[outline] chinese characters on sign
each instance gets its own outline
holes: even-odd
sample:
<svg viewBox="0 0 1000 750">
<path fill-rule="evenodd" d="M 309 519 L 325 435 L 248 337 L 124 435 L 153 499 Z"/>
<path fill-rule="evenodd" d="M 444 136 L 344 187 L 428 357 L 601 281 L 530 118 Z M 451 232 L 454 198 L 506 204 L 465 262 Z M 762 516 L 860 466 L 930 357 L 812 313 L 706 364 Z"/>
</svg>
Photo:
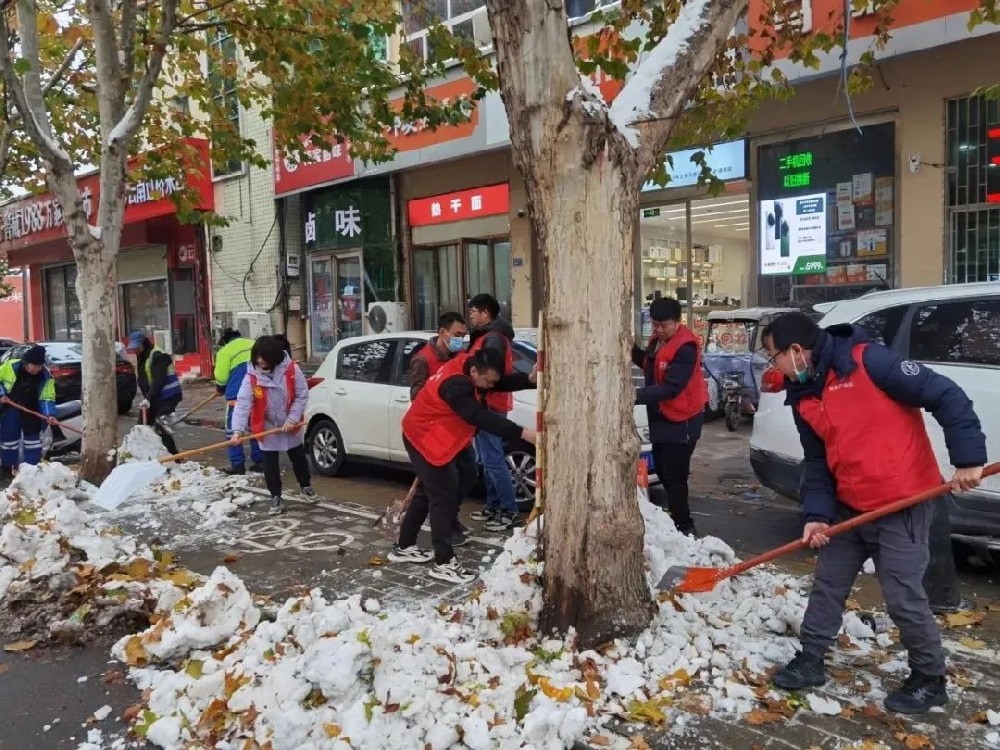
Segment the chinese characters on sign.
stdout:
<svg viewBox="0 0 1000 750">
<path fill-rule="evenodd" d="M 505 183 L 496 185 L 423 198 L 408 201 L 407 208 L 408 219 L 411 226 L 422 226 L 463 220 L 492 215 L 505 214 L 509 212 L 509 186 Z"/>
<path fill-rule="evenodd" d="M 811 186 L 812 169 L 814 162 L 813 153 L 809 151 L 785 155 L 778 159 L 778 169 L 782 177 L 782 186 L 787 189 L 797 189 Z"/>
<path fill-rule="evenodd" d="M 394 119 L 393 124 L 386 127 L 385 131 L 387 135 L 394 137 L 415 135 L 427 129 L 428 124 L 426 119 L 420 118 L 413 121 L 404 121 L 398 114 Z M 468 97 L 464 95 L 460 97 L 460 105 L 463 116 L 467 119 L 471 118 L 474 110 L 474 104 Z M 447 107 L 451 102 L 451 97 L 446 97 L 440 100 L 440 104 Z"/>
<path fill-rule="evenodd" d="M 361 215 L 359 209 L 352 205 L 345 210 L 335 210 L 335 231 L 342 236 L 355 237 L 361 235 Z"/>
</svg>

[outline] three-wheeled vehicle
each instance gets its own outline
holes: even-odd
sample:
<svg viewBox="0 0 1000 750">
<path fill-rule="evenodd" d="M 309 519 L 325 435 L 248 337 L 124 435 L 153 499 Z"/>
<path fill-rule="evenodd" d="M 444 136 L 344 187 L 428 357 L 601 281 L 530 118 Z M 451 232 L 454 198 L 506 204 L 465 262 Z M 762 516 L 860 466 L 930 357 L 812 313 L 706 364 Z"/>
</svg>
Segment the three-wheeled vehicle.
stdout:
<svg viewBox="0 0 1000 750">
<path fill-rule="evenodd" d="M 744 415 L 754 415 L 758 404 L 762 374 L 767 365 L 767 358 L 763 352 L 760 331 L 781 314 L 798 311 L 797 308 L 758 307 L 708 313 L 703 359 L 703 365 L 709 391 L 708 417 L 724 415 L 727 427 L 732 431 L 737 431 Z"/>
</svg>

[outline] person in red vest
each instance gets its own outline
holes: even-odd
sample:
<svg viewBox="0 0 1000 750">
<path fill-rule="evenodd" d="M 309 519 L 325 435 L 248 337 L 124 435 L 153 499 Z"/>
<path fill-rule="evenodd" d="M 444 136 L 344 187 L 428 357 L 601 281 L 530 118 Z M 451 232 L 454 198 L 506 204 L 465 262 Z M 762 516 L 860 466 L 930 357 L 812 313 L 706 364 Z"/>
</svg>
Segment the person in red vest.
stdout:
<svg viewBox="0 0 1000 750">
<path fill-rule="evenodd" d="M 668 511 L 678 530 L 690 537 L 697 534 L 690 510 L 688 481 L 693 453 L 701 436 L 708 393 L 701 362 L 701 343 L 692 331 L 680 322 L 682 310 L 678 300 L 662 297 L 652 301 L 649 311 L 652 324 L 652 335 L 646 349 L 633 346 L 633 363 L 644 371 L 645 386 L 636 390 L 635 404 L 646 405 L 655 469 L 666 493 Z"/>
<path fill-rule="evenodd" d="M 513 480 L 506 460 L 503 440 L 497 436 L 484 431 L 475 436 L 475 451 L 482 467 L 486 489 L 486 502 L 483 510 L 471 513 L 473 520 L 484 522 L 487 530 L 495 532 L 507 531 L 521 525 Z M 483 348 L 493 349 L 503 357 L 504 375 L 514 373 L 512 345 L 514 331 L 510 324 L 500 316 L 500 304 L 493 296 L 484 293 L 475 295 L 469 302 L 468 319 L 472 327 L 469 351 L 473 353 Z M 508 414 L 513 408 L 512 393 L 490 392 L 486 397 L 486 406 L 500 416 Z"/>
<path fill-rule="evenodd" d="M 508 440 L 521 439 L 534 445 L 535 431 L 521 427 L 486 407 L 482 402 L 483 395 L 491 391 L 511 391 L 532 387 L 536 374 L 517 373 L 503 376 L 504 358 L 498 351 L 486 348 L 476 352 L 459 354 L 439 369 L 420 391 L 402 420 L 403 441 L 418 481 L 417 489 L 403 518 L 397 543 L 388 557 L 393 562 L 425 563 L 435 561 L 428 575 L 439 580 L 459 584 L 471 582 L 476 576 L 460 565 L 454 555 L 452 540 L 462 489 L 475 479 L 476 465 L 467 448 L 477 431 L 489 433 Z M 421 526 L 429 515 L 433 552 L 419 548 L 416 543 Z"/>
<path fill-rule="evenodd" d="M 311 484 L 311 477 L 303 441 L 301 425 L 308 399 L 308 384 L 302 371 L 287 353 L 281 340 L 272 336 L 264 336 L 256 340 L 251 350 L 250 363 L 236 399 L 231 423 L 233 432 L 231 440 L 236 445 L 246 433 L 255 434 L 280 427 L 282 432 L 261 438 L 259 444 L 262 452 L 265 483 L 271 495 L 270 514 L 277 515 L 283 512 L 282 483 L 279 461 L 280 451 L 286 451 L 301 489 L 302 500 L 315 504 L 318 498 Z"/>
<path fill-rule="evenodd" d="M 862 327 L 838 324 L 823 331 L 804 313 L 786 313 L 764 329 L 761 337 L 774 365 L 786 376 L 786 403 L 791 406 L 805 456 L 802 492 L 804 527 L 802 539 L 819 550 L 813 585 L 800 633 L 801 651 L 773 677 L 775 685 L 793 691 L 825 684 L 824 657 L 841 629 L 845 602 L 866 559 L 873 558 L 888 611 L 907 650 L 911 672 L 904 684 L 885 699 L 886 710 L 908 714 L 921 713 L 947 702 L 945 659 L 940 634 L 922 581 L 929 562 L 928 534 L 935 514 L 934 503 L 922 503 L 831 538 L 824 533 L 832 524 L 941 485 L 942 479 L 921 410 L 930 411 L 942 427 L 951 463 L 957 468 L 950 484 L 958 493 L 979 486 L 986 458 L 986 440 L 971 401 L 955 382 L 868 339 Z"/>
<path fill-rule="evenodd" d="M 465 349 L 464 337 L 469 334 L 465 319 L 458 312 L 445 312 L 439 317 L 437 335 L 415 353 L 410 360 L 410 396 L 413 401 L 429 378 L 433 376 L 439 368 Z"/>
</svg>

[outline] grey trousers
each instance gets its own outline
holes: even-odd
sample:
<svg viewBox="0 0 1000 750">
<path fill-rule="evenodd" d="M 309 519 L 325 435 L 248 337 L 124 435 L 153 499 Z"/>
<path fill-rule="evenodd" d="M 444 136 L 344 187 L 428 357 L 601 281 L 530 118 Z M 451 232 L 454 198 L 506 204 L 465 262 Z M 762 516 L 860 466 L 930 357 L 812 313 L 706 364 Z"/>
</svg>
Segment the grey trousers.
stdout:
<svg viewBox="0 0 1000 750">
<path fill-rule="evenodd" d="M 864 561 L 873 558 L 889 615 L 899 629 L 902 644 L 907 649 L 910 667 L 928 676 L 944 676 L 946 669 L 939 628 L 930 610 L 928 597 L 923 586 L 923 578 L 929 562 L 928 535 L 936 510 L 933 504 L 924 503 L 834 537 L 819 552 L 814 583 L 802 625 L 800 640 L 805 653 L 823 657 L 834 642 L 841 627 L 845 603 Z M 839 504 L 835 521 L 846 520 L 858 512 Z"/>
</svg>

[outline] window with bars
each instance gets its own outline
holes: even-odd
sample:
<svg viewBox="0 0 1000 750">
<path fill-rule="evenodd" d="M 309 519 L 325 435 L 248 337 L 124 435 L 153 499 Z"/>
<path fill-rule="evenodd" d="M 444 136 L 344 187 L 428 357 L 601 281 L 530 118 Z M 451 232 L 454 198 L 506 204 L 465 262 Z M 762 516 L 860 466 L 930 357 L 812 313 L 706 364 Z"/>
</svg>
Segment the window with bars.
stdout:
<svg viewBox="0 0 1000 750">
<path fill-rule="evenodd" d="M 237 58 L 237 48 L 235 38 L 226 29 L 213 32 L 208 41 L 216 52 L 215 56 L 209 58 L 208 81 L 214 102 L 222 113 L 228 124 L 224 126 L 236 134 L 240 134 L 240 107 L 236 77 L 230 74 L 225 68 L 235 63 Z M 243 165 L 242 160 L 213 158 L 213 178 L 220 178 L 242 173 Z"/>
<path fill-rule="evenodd" d="M 1000 280 L 1000 204 L 990 201 L 1000 185 L 1000 165 L 994 157 L 997 143 L 997 131 L 1000 126 L 1000 102 L 983 97 L 967 97 L 948 101 L 946 114 L 947 136 L 947 193 L 946 197 L 948 257 L 947 282 L 954 283 Z"/>
<path fill-rule="evenodd" d="M 485 10 L 486 0 L 402 0 L 403 25 L 406 36 L 406 43 L 411 49 L 415 56 L 427 60 L 433 56 L 433 48 L 428 36 L 428 28 L 440 22 L 457 36 L 475 41 L 482 46 L 492 43 Z"/>
</svg>

